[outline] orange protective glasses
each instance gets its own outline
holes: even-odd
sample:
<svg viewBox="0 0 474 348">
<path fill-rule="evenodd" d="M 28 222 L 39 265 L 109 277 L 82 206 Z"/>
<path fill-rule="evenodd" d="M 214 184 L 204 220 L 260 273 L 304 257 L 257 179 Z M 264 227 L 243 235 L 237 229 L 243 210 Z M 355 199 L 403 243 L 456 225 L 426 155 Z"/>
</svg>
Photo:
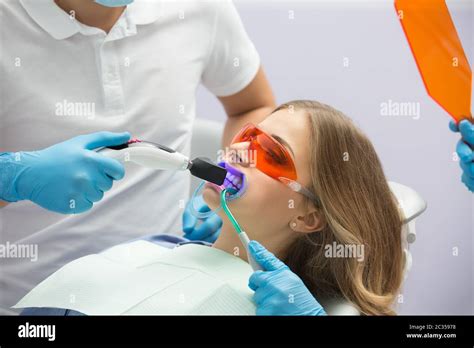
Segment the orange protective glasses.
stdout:
<svg viewBox="0 0 474 348">
<path fill-rule="evenodd" d="M 247 155 L 243 162 L 247 162 L 269 176 L 281 182 L 294 191 L 302 194 L 315 202 L 319 202 L 316 196 L 302 185 L 296 181 L 297 175 L 295 164 L 289 151 L 279 142 L 273 137 L 253 124 L 249 123 L 242 128 L 234 137 L 231 144 L 249 142 L 249 146 L 246 149 Z M 250 154 L 256 154 L 252 157 Z"/>
</svg>

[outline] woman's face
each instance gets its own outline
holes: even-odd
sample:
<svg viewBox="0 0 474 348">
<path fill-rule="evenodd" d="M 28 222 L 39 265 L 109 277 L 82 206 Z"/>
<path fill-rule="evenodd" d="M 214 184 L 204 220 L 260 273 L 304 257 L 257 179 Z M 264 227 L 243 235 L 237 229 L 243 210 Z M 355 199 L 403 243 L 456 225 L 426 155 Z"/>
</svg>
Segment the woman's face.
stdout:
<svg viewBox="0 0 474 348">
<path fill-rule="evenodd" d="M 254 166 L 244 163 L 234 163 L 230 161 L 234 156 L 227 156 L 228 163 L 245 174 L 248 187 L 241 197 L 228 202 L 228 206 L 244 231 L 253 239 L 259 240 L 272 235 L 276 231 L 287 230 L 289 224 L 296 216 L 301 215 L 302 209 L 303 196 L 293 191 L 277 180 L 267 175 Z M 268 134 L 284 140 L 287 144 L 280 142 L 289 152 L 295 164 L 297 173 L 297 181 L 306 187 L 310 187 L 310 151 L 309 146 L 310 130 L 310 120 L 303 110 L 290 112 L 284 108 L 270 115 L 257 126 Z M 220 193 L 211 185 L 206 185 L 202 197 L 213 211 L 220 206 Z M 240 150 L 248 148 L 249 142 L 230 145 L 231 150 Z M 228 219 L 221 209 L 218 213 L 222 219 Z M 249 158 L 254 158 L 250 154 Z"/>
</svg>

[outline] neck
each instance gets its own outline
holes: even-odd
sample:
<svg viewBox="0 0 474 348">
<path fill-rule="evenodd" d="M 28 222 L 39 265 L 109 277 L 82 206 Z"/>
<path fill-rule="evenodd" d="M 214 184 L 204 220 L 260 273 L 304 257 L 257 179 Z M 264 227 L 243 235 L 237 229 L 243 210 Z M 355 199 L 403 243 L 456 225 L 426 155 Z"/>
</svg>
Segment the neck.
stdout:
<svg viewBox="0 0 474 348">
<path fill-rule="evenodd" d="M 219 237 L 213 245 L 213 247 L 224 251 L 238 257 L 247 262 L 247 253 L 238 235 L 230 221 L 225 216 Z M 257 233 L 260 231 L 249 231 L 251 235 L 256 235 L 260 236 L 256 240 L 261 243 L 264 247 L 278 257 L 279 259 L 284 260 L 286 257 L 287 250 L 292 241 L 290 236 L 286 233 L 277 231 L 274 233 L 264 234 L 271 237 L 272 238 L 264 237 L 260 237 L 263 234 Z M 244 226 L 242 226 L 243 230 L 246 231 Z"/>
<path fill-rule="evenodd" d="M 122 14 L 126 7 L 127 6 L 119 7 L 106 7 L 98 4 L 91 0 L 55 0 L 55 3 L 62 9 L 69 14 L 74 13 L 75 18 L 80 22 L 86 25 L 102 29 L 107 33 L 110 31 Z"/>
</svg>

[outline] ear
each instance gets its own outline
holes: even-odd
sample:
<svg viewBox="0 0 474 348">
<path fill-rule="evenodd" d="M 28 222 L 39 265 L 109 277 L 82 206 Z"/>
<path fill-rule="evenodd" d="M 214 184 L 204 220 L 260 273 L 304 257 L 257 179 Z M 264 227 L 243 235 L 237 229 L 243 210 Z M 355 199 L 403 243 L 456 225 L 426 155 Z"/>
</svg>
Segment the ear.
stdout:
<svg viewBox="0 0 474 348">
<path fill-rule="evenodd" d="M 306 214 L 298 216 L 290 222 L 290 227 L 293 231 L 301 233 L 310 233 L 318 231 L 321 231 L 324 227 L 326 223 L 324 216 L 315 210 L 312 210 Z"/>
</svg>

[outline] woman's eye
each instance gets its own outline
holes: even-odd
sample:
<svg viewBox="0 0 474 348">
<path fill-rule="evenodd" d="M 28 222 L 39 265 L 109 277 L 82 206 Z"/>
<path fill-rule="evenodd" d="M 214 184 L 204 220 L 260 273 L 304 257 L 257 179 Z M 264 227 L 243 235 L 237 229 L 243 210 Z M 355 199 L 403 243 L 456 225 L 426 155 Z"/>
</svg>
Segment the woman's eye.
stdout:
<svg viewBox="0 0 474 348">
<path fill-rule="evenodd" d="M 276 162 L 278 164 L 283 164 L 285 163 L 285 159 L 281 156 L 280 156 L 273 152 L 266 150 L 267 160 L 270 160 Z M 269 157 L 271 158 L 268 158 Z"/>
</svg>

